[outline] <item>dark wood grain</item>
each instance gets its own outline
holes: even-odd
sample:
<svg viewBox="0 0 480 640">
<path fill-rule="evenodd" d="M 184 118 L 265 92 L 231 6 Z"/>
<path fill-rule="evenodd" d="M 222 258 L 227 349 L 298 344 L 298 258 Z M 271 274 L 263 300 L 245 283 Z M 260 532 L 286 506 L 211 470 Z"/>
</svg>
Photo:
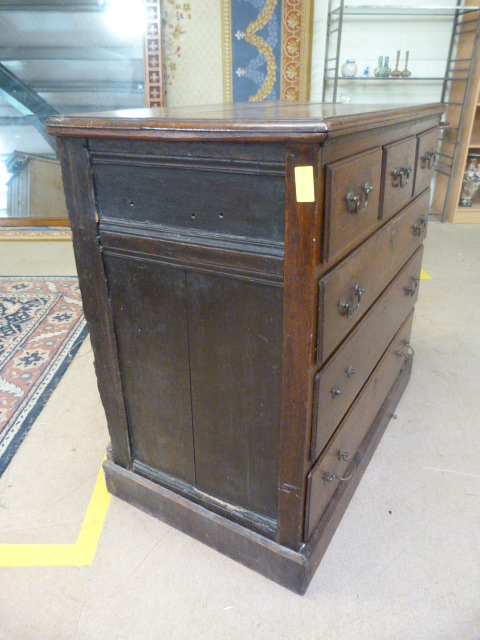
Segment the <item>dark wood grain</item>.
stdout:
<svg viewBox="0 0 480 640">
<path fill-rule="evenodd" d="M 83 115 L 57 116 L 48 120 L 48 133 L 58 136 L 90 136 L 98 138 L 119 138 L 179 140 L 210 140 L 243 141 L 248 140 L 321 142 L 329 135 L 343 135 L 360 128 L 364 131 L 383 125 L 399 126 L 402 122 L 442 114 L 445 108 L 441 105 L 433 104 L 417 106 L 331 104 L 278 102 L 267 101 L 262 103 L 242 103 L 158 109 L 139 109 Z"/>
<path fill-rule="evenodd" d="M 408 351 L 404 348 L 409 339 L 413 318 L 412 312 L 400 328 L 378 364 L 372 372 L 366 384 L 336 431 L 330 443 L 308 475 L 308 486 L 305 531 L 306 540 L 311 536 L 322 514 L 326 508 L 338 485 L 349 480 L 343 481 L 339 478 L 353 476 L 356 468 L 348 460 L 355 460 L 356 453 L 383 403 L 385 398 L 405 363 Z M 342 451 L 346 454 L 347 462 L 341 456 Z M 326 478 L 336 475 L 330 482 Z M 400 353 L 406 354 L 400 357 Z"/>
<path fill-rule="evenodd" d="M 304 552 L 308 559 L 305 577 L 305 584 L 308 585 L 320 563 L 343 516 L 380 441 L 394 414 L 399 401 L 409 381 L 412 368 L 412 360 L 409 360 L 401 371 L 358 450 L 356 456 L 356 472 L 349 482 L 340 484 L 332 497 L 319 522 L 309 539 Z M 360 537 L 364 534 L 359 530 Z"/>
<path fill-rule="evenodd" d="M 434 167 L 436 163 L 432 160 L 430 164 L 430 168 L 424 157 L 428 153 L 432 153 L 436 152 L 437 148 L 439 133 L 438 127 L 437 127 L 418 136 L 417 154 L 415 180 L 414 191 L 414 196 L 420 193 L 425 189 L 429 187 L 434 174 Z"/>
<path fill-rule="evenodd" d="M 119 367 L 117 345 L 114 330 L 106 276 L 100 249 L 97 239 L 97 216 L 94 191 L 88 153 L 84 139 L 72 139 L 70 140 L 58 140 L 57 146 L 60 159 L 67 206 L 73 237 L 73 245 L 85 316 L 89 325 L 99 391 L 106 414 L 113 451 L 113 458 L 116 463 L 125 468 L 131 468 L 131 458 L 127 419 Z"/>
<path fill-rule="evenodd" d="M 378 148 L 368 153 L 359 155 L 346 161 L 341 161 L 328 165 L 326 169 L 326 215 L 325 251 L 326 261 L 331 263 L 347 253 L 375 230 L 379 225 L 379 208 L 382 162 L 382 149 Z M 350 193 L 360 198 L 360 214 L 356 213 L 357 209 L 348 204 L 346 196 Z M 368 194 L 368 203 L 364 212 L 366 194 L 364 188 L 366 183 L 374 189 Z"/>
<path fill-rule="evenodd" d="M 82 289 L 96 353 L 99 380 L 115 456 L 105 464 L 108 490 L 296 591 L 303 594 L 341 518 L 408 380 L 412 362 L 401 355 L 411 319 L 391 341 L 415 303 L 430 196 L 425 179 L 412 175 L 400 199 L 388 183 L 393 164 L 419 163 L 421 147 L 432 143 L 443 107 L 439 105 L 411 107 L 254 103 L 60 117 L 50 123 L 52 132 L 70 139 L 71 158 L 64 160 L 64 175 L 77 226 L 73 228 Z M 295 167 L 312 167 L 315 202 L 297 202 Z M 357 193 L 369 179 L 374 185 L 367 210 L 358 216 L 345 210 L 348 190 Z M 347 461 L 337 458 L 341 448 L 355 455 L 356 471 L 349 481 L 325 483 L 325 473 L 350 473 Z M 357 311 L 347 319 L 340 304 L 342 299 L 355 305 L 355 285 L 366 287 Z M 347 387 L 345 376 L 351 362 L 356 370 Z M 410 201 L 415 181 L 418 197 Z M 331 396 L 336 384 L 342 395 Z"/>
<path fill-rule="evenodd" d="M 106 251 L 104 256 L 118 346 L 118 354 L 129 421 L 129 431 L 133 459 L 194 484 L 195 480 L 188 341 L 186 274 L 184 270 L 147 261 L 109 255 Z"/>
<path fill-rule="evenodd" d="M 158 484 L 122 468 L 109 459 L 103 464 L 107 486 L 109 492 L 224 554 L 298 594 L 304 594 L 320 562 L 384 432 L 388 425 L 410 377 L 412 361 L 408 361 L 399 374 L 357 452 L 357 470 L 351 481 L 338 486 L 320 521 L 306 544 L 302 546 L 301 552 L 296 552 L 211 511 Z"/>
<path fill-rule="evenodd" d="M 417 141 L 414 137 L 385 146 L 384 151 L 382 182 L 382 196 L 380 214 L 382 219 L 387 220 L 399 211 L 402 207 L 406 205 L 412 196 L 415 179 Z M 395 171 L 403 168 L 408 167 L 411 171 L 409 178 L 402 181 L 394 175 Z"/>
<path fill-rule="evenodd" d="M 385 286 L 393 277 L 423 241 L 423 236 L 416 235 L 413 227 L 428 213 L 429 192 L 425 192 L 398 215 L 319 281 L 319 327 L 323 327 L 318 336 L 317 358 L 319 362 L 326 360 L 348 333 L 354 328 L 383 290 Z M 346 301 L 354 310 L 358 301 L 355 290 L 358 284 L 366 290 L 361 297 L 358 309 L 349 316 L 344 313 L 340 305 L 341 301 Z"/>
<path fill-rule="evenodd" d="M 287 153 L 284 291 L 282 367 L 282 402 L 280 446 L 279 509 L 277 542 L 296 551 L 302 542 L 303 535 L 302 524 L 305 500 L 305 482 L 309 456 L 313 383 L 311 369 L 314 360 L 315 344 L 317 294 L 315 284 L 315 268 L 319 261 L 321 236 L 320 213 L 317 204 L 323 201 L 323 179 L 317 179 L 315 185 L 316 203 L 297 203 L 294 176 L 294 166 L 313 166 L 314 177 L 320 175 L 319 149 L 316 145 L 299 147 L 290 146 Z"/>
<path fill-rule="evenodd" d="M 266 173 L 247 173 L 242 165 L 235 173 L 223 162 L 216 171 L 206 161 L 192 169 L 184 164 L 163 166 L 151 165 L 144 160 L 141 170 L 135 164 L 95 163 L 95 178 L 97 187 L 100 222 L 121 220 L 134 223 L 174 227 L 182 232 L 204 232 L 246 238 L 283 242 L 284 232 L 284 211 L 285 193 L 284 170 L 278 175 Z"/>
<path fill-rule="evenodd" d="M 226 502 L 271 518 L 277 519 L 278 452 L 280 420 L 282 321 L 283 288 L 214 275 L 189 272 L 187 276 L 190 366 L 195 448 L 196 488 Z"/>
<path fill-rule="evenodd" d="M 312 439 L 312 460 L 316 460 L 345 413 L 384 352 L 398 328 L 399 322 L 410 313 L 418 297 L 420 273 L 424 247 L 420 247 L 402 269 L 366 315 L 364 319 L 350 335 L 329 361 L 316 376 L 315 387 L 314 429 Z"/>
</svg>

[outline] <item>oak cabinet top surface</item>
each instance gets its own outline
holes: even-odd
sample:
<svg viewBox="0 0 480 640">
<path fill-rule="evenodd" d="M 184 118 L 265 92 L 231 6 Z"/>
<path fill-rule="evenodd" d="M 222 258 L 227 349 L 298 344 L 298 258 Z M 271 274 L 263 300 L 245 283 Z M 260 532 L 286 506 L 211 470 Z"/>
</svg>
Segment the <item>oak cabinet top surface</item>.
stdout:
<svg viewBox="0 0 480 640">
<path fill-rule="evenodd" d="M 259 103 L 244 103 L 148 109 L 135 109 L 89 114 L 54 116 L 47 121 L 49 133 L 59 136 L 143 137 L 165 139 L 174 137 L 198 139 L 205 138 L 240 137 L 285 139 L 308 136 L 321 140 L 333 133 L 347 132 L 360 126 L 364 129 L 369 126 L 383 126 L 417 118 L 429 117 L 442 114 L 445 106 L 437 103 L 420 105 L 375 105 L 277 102 L 270 101 Z"/>
</svg>

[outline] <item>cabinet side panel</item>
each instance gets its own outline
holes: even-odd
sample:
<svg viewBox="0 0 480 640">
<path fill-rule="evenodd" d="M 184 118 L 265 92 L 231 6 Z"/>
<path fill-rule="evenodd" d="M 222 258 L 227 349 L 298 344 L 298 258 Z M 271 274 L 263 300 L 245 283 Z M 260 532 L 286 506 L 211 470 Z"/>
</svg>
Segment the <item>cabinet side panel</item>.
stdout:
<svg viewBox="0 0 480 640">
<path fill-rule="evenodd" d="M 106 254 L 105 259 L 108 281 L 112 299 L 113 315 L 119 350 L 119 358 L 128 416 L 133 459 L 192 484 L 195 479 L 194 467 L 189 369 L 185 274 L 184 270 L 146 261 L 138 261 Z"/>
<path fill-rule="evenodd" d="M 189 271 L 187 275 L 192 388 L 197 488 L 229 503 L 271 518 L 277 518 L 278 446 L 280 414 L 282 319 L 282 288 L 264 284 L 215 275 L 203 275 Z"/>
<path fill-rule="evenodd" d="M 131 461 L 124 399 L 118 363 L 117 346 L 113 326 L 104 266 L 97 238 L 96 208 L 88 154 L 84 139 L 64 139 L 59 138 L 57 142 L 68 213 L 72 230 L 74 251 L 85 316 L 90 328 L 92 346 L 95 357 L 95 366 L 100 394 L 107 418 L 112 447 L 113 459 L 119 465 L 127 469 L 131 467 Z"/>
</svg>

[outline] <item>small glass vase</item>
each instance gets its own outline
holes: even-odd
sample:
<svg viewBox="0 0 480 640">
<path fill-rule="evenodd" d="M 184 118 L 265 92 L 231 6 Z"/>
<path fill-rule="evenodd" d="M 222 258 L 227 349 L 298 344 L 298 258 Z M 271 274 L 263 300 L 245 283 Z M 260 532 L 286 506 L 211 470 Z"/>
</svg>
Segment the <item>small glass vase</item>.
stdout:
<svg viewBox="0 0 480 640">
<path fill-rule="evenodd" d="M 383 66 L 382 73 L 382 77 L 388 78 L 391 74 L 391 69 L 389 66 L 389 56 L 386 56 L 385 59 L 385 65 Z"/>
<path fill-rule="evenodd" d="M 382 77 L 383 67 L 383 56 L 379 56 L 378 62 L 378 66 L 375 68 L 374 72 L 374 76 L 378 78 L 378 77 Z"/>
</svg>

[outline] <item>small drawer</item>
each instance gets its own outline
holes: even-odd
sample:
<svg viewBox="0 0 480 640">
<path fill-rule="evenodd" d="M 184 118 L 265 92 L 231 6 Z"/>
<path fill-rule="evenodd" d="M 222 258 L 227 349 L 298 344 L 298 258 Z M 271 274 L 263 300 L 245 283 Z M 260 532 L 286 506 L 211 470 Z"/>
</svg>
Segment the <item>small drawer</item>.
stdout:
<svg viewBox="0 0 480 640">
<path fill-rule="evenodd" d="M 433 176 L 435 162 L 437 155 L 437 148 L 439 132 L 437 127 L 418 136 L 418 147 L 416 168 L 415 177 L 414 195 L 418 195 L 424 190 L 429 187 Z"/>
<path fill-rule="evenodd" d="M 417 146 L 417 137 L 411 137 L 400 142 L 389 144 L 384 147 L 383 164 L 383 200 L 381 210 L 381 215 L 382 219 L 387 220 L 399 211 L 402 207 L 406 205 L 412 196 L 415 176 L 414 177 Z"/>
<path fill-rule="evenodd" d="M 372 373 L 362 391 L 336 431 L 329 445 L 307 476 L 307 497 L 305 531 L 306 540 L 311 536 L 340 483 L 347 482 L 354 474 L 358 461 L 356 454 L 392 386 L 407 360 L 412 357 L 413 351 L 408 345 L 413 317 L 413 311 L 396 334 L 377 366 Z"/>
<path fill-rule="evenodd" d="M 326 262 L 330 262 L 352 249 L 356 246 L 379 226 L 378 216 L 380 196 L 382 155 L 382 150 L 378 148 L 370 152 L 362 154 L 346 161 L 341 161 L 327 166 L 326 173 L 326 234 L 325 257 Z"/>
<path fill-rule="evenodd" d="M 316 376 L 314 393 L 315 401 L 314 414 L 316 422 L 312 437 L 312 461 L 316 459 L 360 390 L 396 332 L 400 320 L 406 317 L 413 307 L 417 299 L 423 251 L 423 247 L 420 247 L 377 301 L 363 320 L 340 348 L 332 359 Z"/>
<path fill-rule="evenodd" d="M 429 192 L 424 192 L 403 211 L 383 227 L 371 238 L 319 281 L 319 309 L 317 347 L 317 362 L 325 361 L 344 338 L 351 331 L 382 292 L 386 283 L 390 282 L 400 269 L 423 241 L 426 232 L 429 197 Z"/>
</svg>

